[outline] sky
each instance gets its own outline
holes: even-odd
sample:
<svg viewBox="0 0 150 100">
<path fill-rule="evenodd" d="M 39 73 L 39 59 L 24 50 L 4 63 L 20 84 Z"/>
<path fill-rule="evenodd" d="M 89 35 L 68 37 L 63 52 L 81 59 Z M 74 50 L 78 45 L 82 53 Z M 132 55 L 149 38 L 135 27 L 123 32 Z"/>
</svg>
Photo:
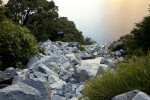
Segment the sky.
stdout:
<svg viewBox="0 0 150 100">
<path fill-rule="evenodd" d="M 148 8 L 150 3 L 150 0 L 54 0 L 59 9 L 59 15 L 62 17 L 68 17 L 69 20 L 74 21 L 74 22 L 79 30 L 82 31 L 84 36 L 86 37 L 90 37 L 95 40 L 99 42 L 108 41 L 112 41 L 117 39 L 121 36 L 130 33 L 130 32 L 133 28 L 135 24 L 136 23 L 142 20 L 143 17 L 149 14 L 148 12 Z M 7 1 L 8 0 L 4 0 L 5 4 Z"/>
</svg>

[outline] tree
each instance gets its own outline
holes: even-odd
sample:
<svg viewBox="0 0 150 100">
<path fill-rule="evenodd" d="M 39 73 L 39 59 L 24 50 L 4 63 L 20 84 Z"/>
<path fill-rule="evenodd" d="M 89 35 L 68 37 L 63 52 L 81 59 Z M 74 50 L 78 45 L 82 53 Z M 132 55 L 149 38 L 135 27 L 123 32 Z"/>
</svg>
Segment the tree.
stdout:
<svg viewBox="0 0 150 100">
<path fill-rule="evenodd" d="M 78 42 L 83 43 L 84 40 L 82 39 L 84 39 L 82 34 L 83 33 L 79 31 L 76 27 L 74 23 L 75 22 L 70 21 L 65 17 L 59 17 L 61 18 L 57 18 L 55 21 L 55 31 L 59 32 L 58 33 L 58 37 L 60 37 L 58 39 L 62 41 L 69 42 L 74 41 Z"/>
<path fill-rule="evenodd" d="M 1 0 L 0 1 L 0 6 L 4 5 L 3 4 L 3 1 Z"/>
<path fill-rule="evenodd" d="M 6 9 L 3 5 L 3 1 L 1 0 L 0 1 L 0 22 L 2 22 L 6 17 L 4 13 L 5 13 Z"/>
<path fill-rule="evenodd" d="M 38 40 L 39 41 L 43 41 L 49 38 L 51 38 L 52 35 L 55 35 L 56 32 L 54 30 L 54 21 L 57 17 L 58 19 L 58 12 L 57 14 L 58 8 L 53 1 L 48 2 L 47 0 L 9 0 L 6 6 L 9 9 L 6 14 L 8 18 L 10 18 L 14 21 L 19 23 L 24 26 L 28 27 L 29 29 L 35 36 Z"/>
<path fill-rule="evenodd" d="M 135 27 L 131 32 L 131 33 L 120 38 L 121 42 L 122 40 L 128 49 L 129 48 L 128 52 L 135 55 L 139 55 L 139 56 L 144 53 L 146 54 L 150 47 L 150 15 L 145 17 L 144 17 L 142 21 L 136 24 Z"/>
<path fill-rule="evenodd" d="M 136 43 L 136 46 L 137 44 L 138 48 L 142 48 L 144 52 L 147 52 L 150 47 L 150 16 L 145 17 L 142 21 L 142 22 L 136 24 L 136 28 L 133 29 L 131 33 L 132 34 L 134 35 L 134 39 Z"/>
</svg>

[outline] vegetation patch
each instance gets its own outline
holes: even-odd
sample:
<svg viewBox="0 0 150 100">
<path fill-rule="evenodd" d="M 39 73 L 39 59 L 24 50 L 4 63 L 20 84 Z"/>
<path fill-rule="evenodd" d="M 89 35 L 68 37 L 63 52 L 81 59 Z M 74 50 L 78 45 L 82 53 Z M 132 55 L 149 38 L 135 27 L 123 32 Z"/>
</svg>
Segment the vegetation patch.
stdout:
<svg viewBox="0 0 150 100">
<path fill-rule="evenodd" d="M 141 57 L 142 58 L 136 58 L 135 62 L 131 61 L 127 63 L 123 63 L 118 65 L 118 69 L 113 72 L 110 70 L 105 71 L 102 76 L 98 76 L 93 79 L 92 81 L 88 81 L 85 85 L 85 88 L 83 89 L 84 97 L 89 99 L 90 100 L 108 100 L 119 94 L 121 94 L 129 91 L 136 90 L 140 90 L 148 94 L 150 94 L 150 52 L 149 55 Z"/>
<path fill-rule="evenodd" d="M 81 51 L 85 51 L 85 48 L 83 46 L 79 45 L 77 48 Z"/>
<path fill-rule="evenodd" d="M 10 21 L 6 20 L 7 21 L 3 21 L 0 25 L 0 56 L 0 69 L 3 70 L 8 67 L 16 67 L 23 68 L 24 66 L 27 62 L 30 57 L 30 56 L 35 55 L 38 53 L 38 48 L 36 40 L 34 36 L 30 34 L 29 30 L 24 27 L 22 27 L 19 25 L 15 24 Z"/>
</svg>

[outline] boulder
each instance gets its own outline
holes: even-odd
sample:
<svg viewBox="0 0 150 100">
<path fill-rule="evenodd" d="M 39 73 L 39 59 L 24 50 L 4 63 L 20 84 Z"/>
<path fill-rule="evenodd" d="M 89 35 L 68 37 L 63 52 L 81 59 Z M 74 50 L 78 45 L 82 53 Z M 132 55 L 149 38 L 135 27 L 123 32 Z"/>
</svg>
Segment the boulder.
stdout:
<svg viewBox="0 0 150 100">
<path fill-rule="evenodd" d="M 59 78 L 53 75 L 49 76 L 48 77 L 48 81 L 51 85 L 52 84 L 56 82 L 59 81 Z"/>
<path fill-rule="evenodd" d="M 23 83 L 25 83 L 30 86 L 36 89 L 40 92 L 42 97 L 41 100 L 50 100 L 51 97 L 50 96 L 51 92 L 49 83 L 47 82 L 43 82 L 38 80 L 28 79 L 26 80 L 24 80 Z M 30 99 L 29 98 L 29 100 L 30 100 Z M 35 100 L 36 100 L 36 99 L 35 98 Z"/>
<path fill-rule="evenodd" d="M 53 62 L 50 62 L 48 67 L 50 68 L 59 69 L 60 69 L 60 68 L 57 63 Z"/>
<path fill-rule="evenodd" d="M 47 80 L 46 75 L 40 72 L 34 72 L 34 77 L 38 79 L 43 82 L 47 82 Z"/>
<path fill-rule="evenodd" d="M 85 70 L 81 69 L 77 67 L 75 67 L 75 71 L 73 75 L 73 76 L 77 81 L 78 82 L 84 82 L 90 78 L 89 73 Z"/>
<path fill-rule="evenodd" d="M 137 90 L 133 90 L 135 91 L 132 91 L 118 95 L 112 98 L 112 100 L 131 100 L 141 91 Z"/>
<path fill-rule="evenodd" d="M 102 75 L 103 73 L 104 70 L 105 72 L 108 68 L 108 66 L 106 65 L 101 65 L 97 70 L 97 74 L 95 75 Z"/>
<path fill-rule="evenodd" d="M 52 41 L 50 40 L 45 41 L 47 42 L 43 42 L 43 45 L 46 46 L 52 44 Z M 42 43 L 41 42 L 41 44 L 42 44 Z"/>
<path fill-rule="evenodd" d="M 102 75 L 103 71 L 103 68 L 100 66 L 97 71 L 97 74 L 95 75 Z"/>
<path fill-rule="evenodd" d="M 0 90 L 0 100 L 42 100 L 42 98 L 40 92 L 34 88 L 28 85 L 21 82 L 18 82 L 18 83 L 7 87 Z"/>
<path fill-rule="evenodd" d="M 16 70 L 14 68 L 10 67 L 11 68 L 8 68 L 4 71 L 0 72 L 0 80 L 1 88 L 6 87 L 4 86 L 8 86 L 5 84 L 11 85 L 12 83 L 13 78 L 16 76 L 17 76 Z"/>
<path fill-rule="evenodd" d="M 46 74 L 50 76 L 51 75 L 57 76 L 58 78 L 58 74 L 55 73 L 46 66 L 44 64 L 40 64 L 38 67 L 38 71 L 42 73 Z"/>
<path fill-rule="evenodd" d="M 40 60 L 33 64 L 32 65 L 30 68 L 31 69 L 37 69 L 37 68 L 40 64 L 44 64 L 44 65 L 49 67 L 50 65 L 51 67 L 50 62 L 53 62 L 58 63 L 59 59 L 60 61 L 60 56 L 52 55 L 50 56 L 46 56 L 40 59 Z"/>
<path fill-rule="evenodd" d="M 103 57 L 100 62 L 100 64 L 105 64 L 105 58 Z"/>
<path fill-rule="evenodd" d="M 66 98 L 58 95 L 52 95 L 51 98 L 51 100 L 66 100 Z"/>
<path fill-rule="evenodd" d="M 147 94 L 143 92 L 139 92 L 132 100 L 150 100 L 150 98 Z"/>
<path fill-rule="evenodd" d="M 76 58 L 72 57 L 71 56 L 70 61 L 73 66 L 76 65 L 81 64 L 81 62 Z"/>
<path fill-rule="evenodd" d="M 78 42 L 71 42 L 67 45 L 70 47 L 72 47 L 77 46 L 75 47 L 79 46 L 79 43 Z"/>
<path fill-rule="evenodd" d="M 80 58 L 83 60 L 90 59 L 94 59 L 94 56 L 91 54 L 87 54 L 82 57 Z"/>
<path fill-rule="evenodd" d="M 64 84 L 62 91 L 63 89 L 64 94 L 68 93 L 66 92 L 71 92 L 72 90 L 72 85 L 73 84 L 69 83 L 65 85 Z"/>
<path fill-rule="evenodd" d="M 69 75 L 65 75 L 61 77 L 61 79 L 68 83 L 69 82 L 70 76 Z"/>
<path fill-rule="evenodd" d="M 31 57 L 30 58 L 27 65 L 26 64 L 27 68 L 29 68 L 35 63 L 40 60 L 35 56 L 33 56 Z"/>
<path fill-rule="evenodd" d="M 100 64 L 105 64 L 110 67 L 113 67 L 117 68 L 116 63 L 115 65 L 115 60 L 113 59 L 108 59 L 102 58 L 100 62 Z"/>
<path fill-rule="evenodd" d="M 115 42 L 113 45 L 113 51 L 120 50 L 118 49 L 123 49 L 123 42 L 121 41 L 119 42 Z"/>
<path fill-rule="evenodd" d="M 117 51 L 115 52 L 116 56 L 121 56 L 121 52 L 119 51 Z"/>
<path fill-rule="evenodd" d="M 17 75 L 19 76 L 15 76 L 13 79 L 12 84 L 15 84 L 22 81 L 26 79 L 25 75 Z"/>
<path fill-rule="evenodd" d="M 52 84 L 50 84 L 51 89 L 53 90 L 57 89 L 55 90 L 60 90 L 64 87 L 62 86 L 68 84 L 66 82 L 62 80 L 58 80 L 58 81 Z"/>
<path fill-rule="evenodd" d="M 123 57 L 119 57 L 117 58 L 118 62 L 125 62 L 125 59 Z"/>
<path fill-rule="evenodd" d="M 73 97 L 74 94 L 73 94 L 69 92 L 65 94 L 66 99 L 69 100 Z"/>
<path fill-rule="evenodd" d="M 78 98 L 82 98 L 82 91 L 84 87 L 84 85 L 80 85 L 76 90 L 76 94 L 80 97 Z"/>
</svg>

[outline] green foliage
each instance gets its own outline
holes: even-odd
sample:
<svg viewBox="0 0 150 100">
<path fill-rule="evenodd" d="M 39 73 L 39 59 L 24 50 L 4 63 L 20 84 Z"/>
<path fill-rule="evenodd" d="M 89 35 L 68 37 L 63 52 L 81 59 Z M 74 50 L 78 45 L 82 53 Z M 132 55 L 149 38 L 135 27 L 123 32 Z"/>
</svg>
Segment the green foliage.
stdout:
<svg viewBox="0 0 150 100">
<path fill-rule="evenodd" d="M 0 24 L 5 18 L 6 20 L 6 17 L 4 13 L 5 13 L 6 9 L 3 5 L 3 2 L 0 0 Z"/>
<path fill-rule="evenodd" d="M 46 55 L 45 50 L 46 49 L 38 45 L 38 48 L 39 52 L 43 54 L 44 55 Z"/>
<path fill-rule="evenodd" d="M 81 51 L 85 51 L 85 48 L 83 46 L 79 45 L 77 48 Z"/>
<path fill-rule="evenodd" d="M 146 16 L 148 17 L 144 17 L 144 18 L 141 22 L 136 24 L 136 26 L 131 32 L 131 33 L 120 38 L 121 42 L 122 40 L 125 45 L 127 49 L 128 47 L 127 53 L 130 55 L 135 55 L 140 56 L 147 53 L 147 52 L 150 47 L 150 16 Z"/>
<path fill-rule="evenodd" d="M 89 100 L 109 100 L 115 96 L 129 91 L 136 90 L 140 90 L 147 93 L 148 94 L 150 94 L 150 52 L 148 56 L 144 56 L 140 58 L 136 58 L 136 61 L 134 62 L 123 63 L 119 65 L 118 64 L 118 69 L 113 72 L 110 70 L 106 71 L 102 76 L 98 76 L 94 78 L 90 83 L 90 81 L 85 84 L 85 87 L 83 91 L 84 95 L 84 96 L 89 98 Z"/>
<path fill-rule="evenodd" d="M 93 40 L 90 39 L 92 38 L 86 37 L 84 40 L 83 44 L 86 45 L 91 45 L 95 43 L 97 42 Z"/>
<path fill-rule="evenodd" d="M 58 19 L 58 12 L 57 14 L 58 9 L 54 2 L 52 1 L 48 2 L 47 0 L 9 0 L 6 6 L 9 10 L 6 13 L 7 17 L 11 19 L 16 22 L 20 23 L 22 25 L 27 27 L 30 31 L 36 37 L 38 41 L 44 41 L 48 39 L 54 40 L 57 35 L 57 32 L 55 30 L 55 25 L 54 21 L 57 17 Z"/>
<path fill-rule="evenodd" d="M 1 0 L 0 1 L 0 6 L 4 5 L 3 4 L 3 1 Z"/>
<path fill-rule="evenodd" d="M 61 18 L 57 18 L 55 22 L 55 26 L 56 24 L 55 28 L 58 33 L 58 37 L 60 37 L 57 39 L 65 42 L 72 42 L 73 41 L 83 43 L 84 40 L 83 39 L 82 31 L 81 33 L 76 27 L 74 23 L 75 22 L 70 21 L 65 17 L 59 17 Z"/>
<path fill-rule="evenodd" d="M 1 67 L 0 69 L 4 70 L 6 68 L 12 66 L 12 67 L 16 67 L 23 68 L 25 64 L 26 64 L 30 56 L 35 55 L 38 53 L 38 48 L 37 46 L 35 37 L 30 34 L 29 30 L 24 27 L 22 27 L 18 25 L 12 23 L 11 21 L 6 20 L 0 24 L 0 55 Z"/>
<path fill-rule="evenodd" d="M 82 34 L 83 33 L 78 30 L 73 22 L 68 20 L 66 17 L 62 17 L 58 18 L 58 8 L 53 1 L 48 2 L 47 0 L 9 0 L 9 1 L 6 6 L 9 10 L 6 13 L 7 17 L 12 19 L 12 20 L 21 24 L 22 25 L 27 27 L 30 31 L 36 38 L 39 41 L 44 41 L 48 39 L 52 40 L 53 41 L 59 40 L 60 41 L 71 42 L 73 41 L 83 43 L 84 41 L 84 39 Z"/>
</svg>

